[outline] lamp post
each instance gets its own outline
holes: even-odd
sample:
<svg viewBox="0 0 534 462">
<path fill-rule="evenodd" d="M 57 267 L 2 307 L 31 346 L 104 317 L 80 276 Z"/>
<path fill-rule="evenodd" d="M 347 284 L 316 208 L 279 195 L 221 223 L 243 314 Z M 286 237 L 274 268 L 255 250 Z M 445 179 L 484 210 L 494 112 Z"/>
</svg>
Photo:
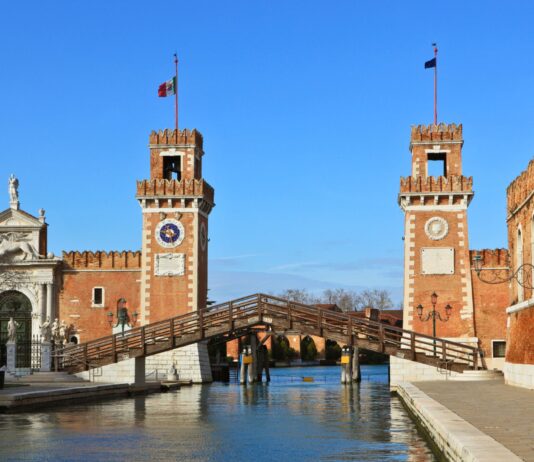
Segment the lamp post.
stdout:
<svg viewBox="0 0 534 462">
<path fill-rule="evenodd" d="M 425 318 L 423 320 L 423 306 L 420 304 L 416 307 L 419 319 L 423 322 L 426 322 L 432 319 L 433 333 L 433 344 L 434 356 L 436 356 L 436 318 L 443 322 L 447 322 L 450 318 L 450 315 L 452 310 L 452 306 L 448 303 L 445 307 L 446 317 L 442 318 L 440 312 L 436 311 L 436 307 L 438 296 L 434 291 L 431 296 L 432 311 L 428 312 Z"/>
<path fill-rule="evenodd" d="M 127 303 L 126 299 L 122 298 L 117 301 L 117 323 L 113 326 L 113 321 L 114 315 L 112 311 L 108 312 L 108 321 L 111 327 L 114 328 L 121 326 L 121 332 L 124 337 L 124 331 L 126 326 L 132 328 L 135 324 L 137 320 L 138 314 L 135 310 L 132 314 L 132 322 L 130 322 L 130 317 L 128 313 Z"/>
</svg>

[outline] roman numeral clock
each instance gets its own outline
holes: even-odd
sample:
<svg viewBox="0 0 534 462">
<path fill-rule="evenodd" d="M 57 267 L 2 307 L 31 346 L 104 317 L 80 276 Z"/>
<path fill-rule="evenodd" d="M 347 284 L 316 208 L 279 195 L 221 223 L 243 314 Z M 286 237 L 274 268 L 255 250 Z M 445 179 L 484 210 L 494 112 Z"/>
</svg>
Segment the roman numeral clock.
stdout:
<svg viewBox="0 0 534 462">
<path fill-rule="evenodd" d="M 160 221 L 155 228 L 155 238 L 160 247 L 167 249 L 173 249 L 179 246 L 183 241 L 185 237 L 185 228 L 179 220 L 172 218 L 167 218 Z M 156 276 L 182 276 L 185 272 L 185 254 L 181 253 L 167 253 L 156 253 L 154 272 Z"/>
</svg>

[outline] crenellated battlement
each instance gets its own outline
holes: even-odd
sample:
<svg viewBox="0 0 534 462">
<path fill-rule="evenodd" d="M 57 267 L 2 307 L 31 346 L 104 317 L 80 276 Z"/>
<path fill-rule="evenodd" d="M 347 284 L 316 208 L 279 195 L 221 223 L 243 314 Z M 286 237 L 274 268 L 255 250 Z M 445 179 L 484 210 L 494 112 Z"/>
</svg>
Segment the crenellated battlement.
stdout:
<svg viewBox="0 0 534 462">
<path fill-rule="evenodd" d="M 525 170 L 511 182 L 507 189 L 507 209 L 509 214 L 515 213 L 520 206 L 529 198 L 534 190 L 534 158 L 529 163 L 526 170 Z"/>
<path fill-rule="evenodd" d="M 68 251 L 70 252 L 63 251 L 62 256 L 63 262 L 67 269 L 137 269 L 141 268 L 141 252 L 139 251 L 87 251 Z"/>
<path fill-rule="evenodd" d="M 203 145 L 203 137 L 201 133 L 195 129 L 191 130 L 187 129 L 182 130 L 170 129 L 164 129 L 166 130 L 152 131 L 149 136 L 149 143 L 152 145 L 194 145 L 202 149 Z"/>
<path fill-rule="evenodd" d="M 460 192 L 464 193 L 468 192 L 472 192 L 472 177 L 459 176 L 439 177 L 415 177 L 409 176 L 400 178 L 400 193 L 420 193 L 441 192 L 445 193 L 456 192 Z"/>
<path fill-rule="evenodd" d="M 509 254 L 508 250 L 503 248 L 497 249 L 469 250 L 469 259 L 473 267 L 473 260 L 476 255 L 481 256 L 481 267 L 490 268 L 500 268 L 505 267 L 506 269 L 509 265 Z"/>
<path fill-rule="evenodd" d="M 433 142 L 454 141 L 463 142 L 462 125 L 450 124 L 441 123 L 437 125 L 432 124 L 428 125 L 422 125 L 412 126 L 411 133 L 411 143 L 418 142 Z"/>
<path fill-rule="evenodd" d="M 214 190 L 205 180 L 185 179 L 180 181 L 176 180 L 155 179 L 151 180 L 137 180 L 137 197 L 158 196 L 202 196 L 208 201 L 213 203 L 214 197 Z"/>
</svg>

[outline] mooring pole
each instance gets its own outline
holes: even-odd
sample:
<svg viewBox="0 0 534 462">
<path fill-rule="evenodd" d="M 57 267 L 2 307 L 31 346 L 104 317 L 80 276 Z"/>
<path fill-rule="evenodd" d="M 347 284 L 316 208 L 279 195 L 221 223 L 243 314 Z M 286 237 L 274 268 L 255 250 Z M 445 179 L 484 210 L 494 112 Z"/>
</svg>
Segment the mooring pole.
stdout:
<svg viewBox="0 0 534 462">
<path fill-rule="evenodd" d="M 352 381 L 355 382 L 360 382 L 361 380 L 361 372 L 359 358 L 359 348 L 357 347 L 353 347 L 352 366 Z"/>
<path fill-rule="evenodd" d="M 240 367 L 239 380 L 241 385 L 246 385 L 246 366 L 244 358 L 245 358 L 246 353 L 246 349 L 242 349 L 244 350 L 240 356 Z"/>
</svg>

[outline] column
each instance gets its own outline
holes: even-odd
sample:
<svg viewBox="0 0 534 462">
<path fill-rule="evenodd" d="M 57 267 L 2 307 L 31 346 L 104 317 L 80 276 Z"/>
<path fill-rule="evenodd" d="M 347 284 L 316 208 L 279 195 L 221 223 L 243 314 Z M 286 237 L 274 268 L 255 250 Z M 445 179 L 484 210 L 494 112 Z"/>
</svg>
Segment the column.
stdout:
<svg viewBox="0 0 534 462">
<path fill-rule="evenodd" d="M 54 314 L 53 305 L 53 284 L 49 282 L 46 286 L 47 299 L 46 304 L 46 314 L 50 319 L 53 323 L 54 318 L 55 318 Z"/>
<path fill-rule="evenodd" d="M 142 357 L 135 357 L 135 366 L 134 381 L 136 386 L 141 386 L 145 385 L 146 369 L 145 356 L 140 356 Z"/>
<path fill-rule="evenodd" d="M 47 316 L 46 305 L 46 296 L 45 285 L 40 283 L 39 288 L 39 306 L 41 325 L 45 322 Z"/>
</svg>

